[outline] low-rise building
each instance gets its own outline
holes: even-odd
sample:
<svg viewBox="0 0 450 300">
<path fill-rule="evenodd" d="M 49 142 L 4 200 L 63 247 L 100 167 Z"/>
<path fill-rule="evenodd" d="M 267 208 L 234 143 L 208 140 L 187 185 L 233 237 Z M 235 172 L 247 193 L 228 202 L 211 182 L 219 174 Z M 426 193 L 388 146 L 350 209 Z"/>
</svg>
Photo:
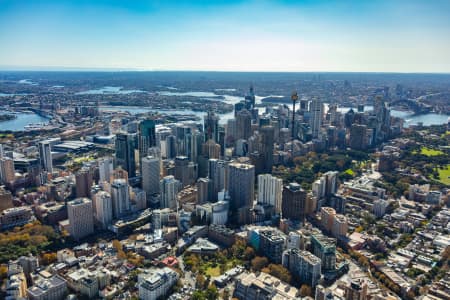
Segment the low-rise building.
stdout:
<svg viewBox="0 0 450 300">
<path fill-rule="evenodd" d="M 153 269 L 140 274 L 139 274 L 138 278 L 139 298 L 143 300 L 153 300 L 166 295 L 170 289 L 177 281 L 179 277 L 178 273 L 167 267 L 160 269 Z"/>
</svg>

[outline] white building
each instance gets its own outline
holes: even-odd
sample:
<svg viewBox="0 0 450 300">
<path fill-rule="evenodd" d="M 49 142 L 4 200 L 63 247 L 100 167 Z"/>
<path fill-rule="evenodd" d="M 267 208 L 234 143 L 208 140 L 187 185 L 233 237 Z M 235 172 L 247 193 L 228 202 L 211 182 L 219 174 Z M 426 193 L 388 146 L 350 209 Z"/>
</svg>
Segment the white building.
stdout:
<svg viewBox="0 0 450 300">
<path fill-rule="evenodd" d="M 176 209 L 177 207 L 177 194 L 180 190 L 182 186 L 180 181 L 175 179 L 175 177 L 170 175 L 163 178 L 160 182 L 160 207 L 163 208 L 167 208 Z"/>
<path fill-rule="evenodd" d="M 159 193 L 160 185 L 160 162 L 159 158 L 152 156 L 143 157 L 141 162 L 142 178 L 142 187 L 148 197 L 152 196 L 151 195 Z"/>
<path fill-rule="evenodd" d="M 110 194 L 104 191 L 99 191 L 99 192 L 95 194 L 94 198 L 95 204 L 95 217 L 96 221 L 100 224 L 103 229 L 107 229 L 108 226 L 112 223 L 113 215 L 113 210 L 112 199 Z"/>
<path fill-rule="evenodd" d="M 110 182 L 112 174 L 113 174 L 113 158 L 111 157 L 104 157 L 98 160 L 99 174 L 99 182 Z"/>
<path fill-rule="evenodd" d="M 167 267 L 160 269 L 152 269 L 143 273 L 139 274 L 138 278 L 139 298 L 143 300 L 154 300 L 162 296 L 165 296 L 173 285 L 176 283 L 179 277 L 178 273 Z"/>
<path fill-rule="evenodd" d="M 69 233 L 74 239 L 78 240 L 94 232 L 93 211 L 93 207 L 91 199 L 86 198 L 78 198 L 74 200 L 67 203 L 67 207 L 68 211 L 69 225 Z"/>
<path fill-rule="evenodd" d="M 281 212 L 282 194 L 283 188 L 283 184 L 282 179 L 276 177 L 269 174 L 262 174 L 258 176 L 258 203 L 269 204 L 275 207 L 275 212 L 280 213 Z"/>
<path fill-rule="evenodd" d="M 346 236 L 348 229 L 348 223 L 347 218 L 343 215 L 339 214 L 335 214 L 333 220 L 332 232 L 333 236 L 337 237 L 342 236 Z"/>
<path fill-rule="evenodd" d="M 323 104 L 320 99 L 316 98 L 315 98 L 311 101 L 310 108 L 310 125 L 313 139 L 314 138 L 318 138 L 320 130 L 322 124 L 323 112 Z"/>
<path fill-rule="evenodd" d="M 113 212 L 113 218 L 118 218 L 131 210 L 130 202 L 129 187 L 127 181 L 124 179 L 115 179 L 111 186 L 111 192 Z"/>
</svg>

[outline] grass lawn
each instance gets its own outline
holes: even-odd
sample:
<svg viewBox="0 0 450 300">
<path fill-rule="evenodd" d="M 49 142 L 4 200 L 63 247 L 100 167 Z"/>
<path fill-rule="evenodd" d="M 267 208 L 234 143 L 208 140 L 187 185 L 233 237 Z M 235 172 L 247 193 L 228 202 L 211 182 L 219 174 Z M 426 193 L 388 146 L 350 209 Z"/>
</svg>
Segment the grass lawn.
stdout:
<svg viewBox="0 0 450 300">
<path fill-rule="evenodd" d="M 218 266 L 214 267 L 208 267 L 205 272 L 206 275 L 210 275 L 212 277 L 216 277 L 222 274 L 220 272 L 220 267 Z"/>
<path fill-rule="evenodd" d="M 428 156 L 435 156 L 442 155 L 445 153 L 439 150 L 436 150 L 425 147 L 422 147 L 420 153 L 420 154 Z"/>
<path fill-rule="evenodd" d="M 447 168 L 442 170 L 443 169 L 438 168 L 438 171 L 440 179 L 439 181 L 443 183 L 443 184 L 450 185 L 450 165 L 448 165 Z"/>
</svg>

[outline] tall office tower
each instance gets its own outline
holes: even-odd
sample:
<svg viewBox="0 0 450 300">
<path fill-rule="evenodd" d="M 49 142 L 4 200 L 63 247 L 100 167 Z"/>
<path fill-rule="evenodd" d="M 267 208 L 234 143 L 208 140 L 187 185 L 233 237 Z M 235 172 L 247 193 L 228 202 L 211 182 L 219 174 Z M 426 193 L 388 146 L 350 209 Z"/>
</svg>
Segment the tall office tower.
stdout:
<svg viewBox="0 0 450 300">
<path fill-rule="evenodd" d="M 185 125 L 181 125 L 176 127 L 176 135 L 177 143 L 176 141 L 177 149 L 177 155 L 180 156 L 189 156 L 191 150 L 192 136 L 192 131 L 191 127 Z"/>
<path fill-rule="evenodd" d="M 322 124 L 323 112 L 323 104 L 321 100 L 317 98 L 313 98 L 310 108 L 310 125 L 313 139 L 314 138 L 318 138 L 320 130 Z"/>
<path fill-rule="evenodd" d="M 231 209 L 234 211 L 244 207 L 250 207 L 253 205 L 254 197 L 255 169 L 253 165 L 234 162 L 229 164 L 228 173 L 228 189 L 231 199 Z"/>
<path fill-rule="evenodd" d="M 285 186 L 283 190 L 282 201 L 282 214 L 283 218 L 286 218 L 301 221 L 303 222 L 306 214 L 306 209 L 307 193 L 301 187 L 298 183 L 290 183 L 289 185 Z"/>
<path fill-rule="evenodd" d="M 324 174 L 326 184 L 325 195 L 326 196 L 328 197 L 337 192 L 338 186 L 337 180 L 338 172 L 336 171 L 329 171 Z"/>
<path fill-rule="evenodd" d="M 219 118 L 214 112 L 210 111 L 208 111 L 206 116 L 204 118 L 204 127 L 205 139 L 206 141 L 211 139 L 215 142 L 219 142 Z"/>
<path fill-rule="evenodd" d="M 235 139 L 248 139 L 252 134 L 251 122 L 252 118 L 251 113 L 247 110 L 245 109 L 238 112 L 236 118 L 236 135 Z"/>
<path fill-rule="evenodd" d="M 111 177 L 113 173 L 114 167 L 113 162 L 113 158 L 111 157 L 104 157 L 98 160 L 99 176 L 99 182 L 110 182 Z"/>
<path fill-rule="evenodd" d="M 366 139 L 367 133 L 367 126 L 365 125 L 353 124 L 351 125 L 350 134 L 350 141 L 349 145 L 351 149 L 359 150 L 363 150 L 367 148 L 367 137 Z"/>
<path fill-rule="evenodd" d="M 221 149 L 220 145 L 215 142 L 213 141 L 215 140 L 210 139 L 202 145 L 202 155 L 208 159 L 216 159 L 220 158 L 220 155 Z"/>
<path fill-rule="evenodd" d="M 150 156 L 142 158 L 141 164 L 142 174 L 142 188 L 145 192 L 148 199 L 153 195 L 159 193 L 160 175 L 160 159 L 156 157 Z"/>
<path fill-rule="evenodd" d="M 274 206 L 276 212 L 279 213 L 281 212 L 282 195 L 283 189 L 283 184 L 282 179 L 273 176 L 269 174 L 262 174 L 258 176 L 258 202 L 260 203 L 269 204 Z"/>
<path fill-rule="evenodd" d="M 308 251 L 304 251 L 294 248 L 282 252 L 283 254 L 282 265 L 286 268 L 296 277 L 297 277 L 302 284 L 304 283 L 314 288 L 319 282 L 321 275 L 321 260 Z"/>
<path fill-rule="evenodd" d="M 176 143 L 177 141 L 175 136 L 174 135 L 170 135 L 165 138 L 166 143 L 166 158 L 168 159 L 172 159 L 176 157 L 177 153 L 177 147 Z"/>
<path fill-rule="evenodd" d="M 332 238 L 328 238 L 321 233 L 311 235 L 311 239 L 312 253 L 316 256 L 321 259 L 322 265 L 322 272 L 330 271 L 334 271 L 336 268 L 336 239 Z"/>
<path fill-rule="evenodd" d="M 92 201 L 87 198 L 78 198 L 74 200 L 67 203 L 67 207 L 69 223 L 69 233 L 76 241 L 91 234 L 94 232 L 93 208 Z"/>
<path fill-rule="evenodd" d="M 388 137 L 390 129 L 390 110 L 387 105 L 387 104 L 381 96 L 377 96 L 375 100 L 374 107 L 374 112 L 376 117 L 377 123 L 375 134 L 376 143 L 379 143 L 383 141 Z"/>
<path fill-rule="evenodd" d="M 132 134 L 122 133 L 118 133 L 116 136 L 115 148 L 116 152 L 116 165 L 121 167 L 128 172 L 128 177 L 132 178 L 136 176 L 135 150 L 135 146 L 134 137 Z"/>
<path fill-rule="evenodd" d="M 181 182 L 178 180 L 173 176 L 165 176 L 160 182 L 160 208 L 166 208 L 177 209 L 177 195 L 180 190 L 181 190 L 182 186 Z"/>
<path fill-rule="evenodd" d="M 155 120 L 149 119 L 140 122 L 139 127 L 139 152 L 140 158 L 141 158 L 148 155 L 148 149 L 156 146 Z"/>
<path fill-rule="evenodd" d="M 111 225 L 113 218 L 113 208 L 112 199 L 110 194 L 104 191 L 100 191 L 95 194 L 94 199 L 95 205 L 95 218 L 96 222 L 100 225 L 102 229 L 107 229 L 108 226 Z"/>
<path fill-rule="evenodd" d="M 212 181 L 211 188 L 212 200 L 217 200 L 218 193 L 222 191 L 226 188 L 228 164 L 225 160 L 211 159 L 208 162 L 208 178 Z"/>
<path fill-rule="evenodd" d="M 175 178 L 181 182 L 183 186 L 183 187 L 191 184 L 191 180 L 189 172 L 189 158 L 185 156 L 177 156 L 175 159 Z"/>
<path fill-rule="evenodd" d="M 5 154 L 4 153 L 4 145 L 2 144 L 0 144 L 0 158 L 3 158 Z"/>
<path fill-rule="evenodd" d="M 219 144 L 220 148 L 220 156 L 224 157 L 223 156 L 225 155 L 226 141 L 226 137 L 225 128 L 222 126 L 219 127 L 219 132 L 218 137 L 219 135 L 219 141 L 217 143 Z"/>
<path fill-rule="evenodd" d="M 205 142 L 203 133 L 198 131 L 195 131 L 192 135 L 191 140 L 192 138 L 191 145 L 191 149 L 189 153 L 188 152 L 188 157 L 191 162 L 197 163 L 199 155 L 201 155 L 202 151 L 202 147 L 204 143 Z"/>
<path fill-rule="evenodd" d="M 234 118 L 227 120 L 226 129 L 226 135 L 225 142 L 227 146 L 229 146 L 233 144 L 236 139 L 237 141 L 237 123 L 235 118 Z"/>
<path fill-rule="evenodd" d="M 40 161 L 41 167 L 44 171 L 52 173 L 51 172 L 53 171 L 52 158 L 51 150 L 51 146 L 50 142 L 47 141 L 43 141 L 38 143 Z"/>
<path fill-rule="evenodd" d="M 336 126 L 338 122 L 338 108 L 337 104 L 330 104 L 328 108 L 328 116 L 330 125 L 332 125 Z"/>
<path fill-rule="evenodd" d="M 113 212 L 113 217 L 116 219 L 120 217 L 129 212 L 131 208 L 130 203 L 129 185 L 125 179 L 115 179 L 111 186 L 111 192 Z"/>
<path fill-rule="evenodd" d="M 274 140 L 274 127 L 272 126 L 264 126 L 260 128 L 261 138 L 261 153 L 263 156 L 263 166 L 262 171 L 265 173 L 272 173 L 273 162 Z"/>
<path fill-rule="evenodd" d="M 363 279 L 358 279 L 352 281 L 349 286 L 344 286 L 344 296 L 346 300 L 364 300 L 368 299 L 367 293 L 368 287 L 367 282 Z"/>
<path fill-rule="evenodd" d="M 76 195 L 78 198 L 87 197 L 89 198 L 91 195 L 91 190 L 93 183 L 93 174 L 92 169 L 86 166 L 80 169 L 75 175 L 76 179 Z"/>
<path fill-rule="evenodd" d="M 211 195 L 210 191 L 211 181 L 209 178 L 199 178 L 196 183 L 197 189 L 197 204 L 203 204 L 207 202 L 211 201 Z"/>
<path fill-rule="evenodd" d="M 15 174 L 14 163 L 13 159 L 12 159 L 8 157 L 2 157 L 4 158 L 0 158 L 0 182 L 3 183 L 7 183 L 11 182 L 15 180 Z"/>
<path fill-rule="evenodd" d="M 250 85 L 248 94 L 244 98 L 247 103 L 248 101 L 248 107 L 249 105 L 252 109 L 255 105 L 255 101 L 256 97 L 255 96 L 254 89 L 253 85 Z"/>
</svg>

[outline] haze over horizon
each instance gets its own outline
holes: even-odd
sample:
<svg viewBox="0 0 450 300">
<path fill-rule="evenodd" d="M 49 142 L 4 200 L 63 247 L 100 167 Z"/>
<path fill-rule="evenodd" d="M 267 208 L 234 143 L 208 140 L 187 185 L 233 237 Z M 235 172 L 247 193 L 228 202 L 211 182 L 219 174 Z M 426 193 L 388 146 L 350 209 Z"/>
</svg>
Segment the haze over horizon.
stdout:
<svg viewBox="0 0 450 300">
<path fill-rule="evenodd" d="M 449 73 L 450 67 L 450 1 L 389 1 L 385 0 L 367 1 L 216 1 L 136 1 L 130 3 L 122 1 L 20 1 L 0 0 L 0 28 L 7 28 L 0 36 L 0 69 L 31 70 L 137 70 L 222 71 L 362 72 Z"/>
</svg>

